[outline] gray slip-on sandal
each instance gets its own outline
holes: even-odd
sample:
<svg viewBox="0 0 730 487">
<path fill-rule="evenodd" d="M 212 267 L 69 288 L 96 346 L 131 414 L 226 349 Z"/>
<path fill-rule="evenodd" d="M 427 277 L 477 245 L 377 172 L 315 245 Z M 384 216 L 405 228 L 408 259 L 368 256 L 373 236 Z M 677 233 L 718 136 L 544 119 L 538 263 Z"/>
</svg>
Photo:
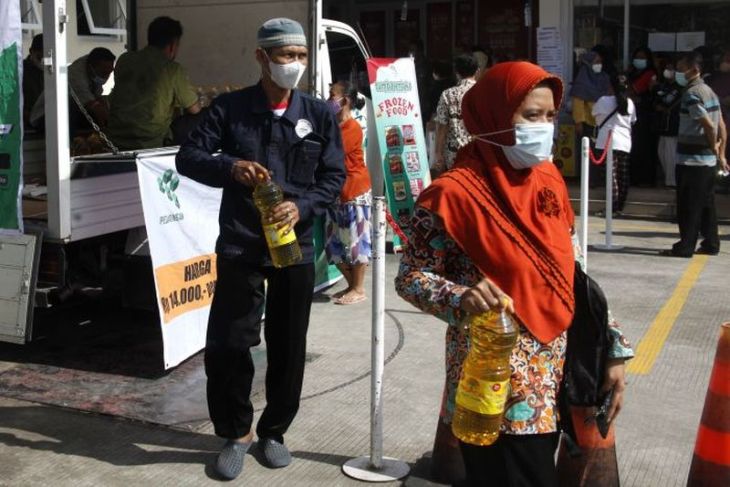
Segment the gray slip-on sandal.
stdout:
<svg viewBox="0 0 730 487">
<path fill-rule="evenodd" d="M 272 468 L 280 468 L 288 466 L 291 462 L 291 455 L 287 447 L 283 444 L 271 438 L 261 438 L 258 443 L 264 457 L 264 462 L 267 467 Z"/>
<path fill-rule="evenodd" d="M 223 478 L 227 480 L 232 480 L 238 477 L 243 468 L 244 458 L 252 442 L 237 442 L 233 440 L 228 440 L 221 451 L 216 460 L 215 469 L 218 474 Z"/>
</svg>

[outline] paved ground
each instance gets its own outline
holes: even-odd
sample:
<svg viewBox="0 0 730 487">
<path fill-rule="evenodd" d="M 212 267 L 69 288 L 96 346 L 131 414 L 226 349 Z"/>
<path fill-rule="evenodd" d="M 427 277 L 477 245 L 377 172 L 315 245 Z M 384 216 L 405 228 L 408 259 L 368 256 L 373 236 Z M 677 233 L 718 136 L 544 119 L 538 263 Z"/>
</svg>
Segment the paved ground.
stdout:
<svg viewBox="0 0 730 487">
<path fill-rule="evenodd" d="M 641 356 L 631 377 L 625 409 L 617 424 L 618 453 L 623 486 L 684 486 L 714 353 L 719 323 L 730 320 L 730 309 L 727 304 L 727 276 L 730 271 L 730 226 L 722 227 L 724 249 L 720 256 L 687 260 L 657 257 L 655 251 L 668 246 L 677 235 L 673 224 L 631 220 L 615 221 L 615 242 L 627 246 L 623 252 L 589 253 L 589 271 L 605 287 L 614 311 L 634 345 L 640 344 Z M 112 485 L 197 485 L 215 484 L 210 466 L 220 445 L 207 422 L 194 431 L 183 431 L 0 397 L 0 486 L 50 485 L 59 486 Z M 301 413 L 286 438 L 296 460 L 289 468 L 272 472 L 261 466 L 254 454 L 247 457 L 244 476 L 234 485 L 303 486 L 338 486 L 361 485 L 341 475 L 342 462 L 368 452 L 370 303 L 342 308 L 323 302 L 315 303 L 308 345 L 312 360 L 307 368 Z M 385 454 L 410 462 L 416 472 L 404 485 L 432 485 L 423 479 L 433 439 L 443 377 L 443 324 L 399 300 L 389 285 L 387 293 L 385 404 Z M 600 220 L 591 219 L 590 243 L 601 242 Z M 397 269 L 397 256 L 388 256 L 388 284 Z M 264 400 L 259 393 L 254 400 L 260 409 Z"/>
</svg>

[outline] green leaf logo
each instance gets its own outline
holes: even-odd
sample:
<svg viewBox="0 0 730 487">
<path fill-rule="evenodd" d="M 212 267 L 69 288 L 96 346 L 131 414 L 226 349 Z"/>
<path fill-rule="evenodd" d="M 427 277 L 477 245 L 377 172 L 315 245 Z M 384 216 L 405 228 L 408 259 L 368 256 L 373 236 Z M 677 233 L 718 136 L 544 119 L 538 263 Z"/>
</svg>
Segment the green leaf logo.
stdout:
<svg viewBox="0 0 730 487">
<path fill-rule="evenodd" d="M 171 169 L 167 169 L 157 180 L 160 192 L 165 195 L 170 201 L 174 203 L 177 208 L 182 207 L 175 192 L 179 186 L 180 182 L 178 175 Z"/>
</svg>

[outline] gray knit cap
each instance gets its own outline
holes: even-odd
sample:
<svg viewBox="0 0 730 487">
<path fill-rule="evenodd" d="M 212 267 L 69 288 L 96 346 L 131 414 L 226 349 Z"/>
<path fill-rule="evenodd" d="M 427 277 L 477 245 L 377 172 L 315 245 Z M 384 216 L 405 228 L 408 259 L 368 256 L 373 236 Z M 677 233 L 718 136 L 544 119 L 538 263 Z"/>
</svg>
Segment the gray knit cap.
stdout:
<svg viewBox="0 0 730 487">
<path fill-rule="evenodd" d="M 293 20 L 286 18 L 275 18 L 266 21 L 259 29 L 257 35 L 258 46 L 262 48 L 269 48 L 294 45 L 299 46 L 307 46 L 307 40 L 301 24 Z"/>
</svg>

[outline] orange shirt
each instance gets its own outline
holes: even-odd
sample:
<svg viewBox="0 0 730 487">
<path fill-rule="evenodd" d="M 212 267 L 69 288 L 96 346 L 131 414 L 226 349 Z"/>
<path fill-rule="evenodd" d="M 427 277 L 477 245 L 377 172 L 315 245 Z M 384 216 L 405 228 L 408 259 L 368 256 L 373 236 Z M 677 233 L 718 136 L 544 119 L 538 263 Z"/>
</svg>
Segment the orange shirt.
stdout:
<svg viewBox="0 0 730 487">
<path fill-rule="evenodd" d="M 345 203 L 366 192 L 371 188 L 370 178 L 368 170 L 364 160 L 362 146 L 363 138 L 361 126 L 355 119 L 349 119 L 340 125 L 342 136 L 343 147 L 345 155 L 344 159 L 347 176 L 341 192 L 340 199 L 341 203 Z"/>
</svg>

